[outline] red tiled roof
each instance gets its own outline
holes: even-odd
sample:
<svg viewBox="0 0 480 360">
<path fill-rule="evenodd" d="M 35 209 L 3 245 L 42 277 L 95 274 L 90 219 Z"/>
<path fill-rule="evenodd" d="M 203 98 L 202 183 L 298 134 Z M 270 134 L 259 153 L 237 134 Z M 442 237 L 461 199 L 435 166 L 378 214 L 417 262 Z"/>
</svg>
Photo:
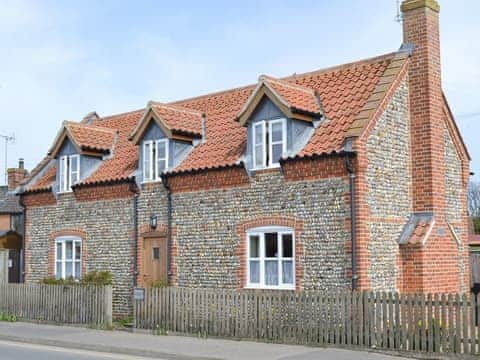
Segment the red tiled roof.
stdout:
<svg viewBox="0 0 480 360">
<path fill-rule="evenodd" d="M 260 78 L 266 83 L 281 97 L 285 100 L 290 107 L 303 111 L 315 114 L 321 113 L 320 106 L 314 90 L 291 82 L 277 79 L 265 75 Z"/>
<path fill-rule="evenodd" d="M 342 151 L 345 135 L 357 115 L 369 98 L 395 54 L 393 53 L 378 57 L 314 72 L 291 76 L 280 80 L 269 78 L 267 80 L 276 91 L 295 106 L 308 111 L 316 109 L 311 94 L 317 93 L 321 100 L 326 120 L 316 129 L 314 134 L 299 156 L 305 156 Z M 201 122 L 198 117 L 205 113 L 206 119 L 206 141 L 194 147 L 190 154 L 174 171 L 180 171 L 227 166 L 238 162 L 245 149 L 246 143 L 246 128 L 235 121 L 236 116 L 255 89 L 255 85 L 242 87 L 167 104 L 151 103 L 164 119 L 175 129 L 191 132 L 201 132 Z M 81 182 L 88 183 L 114 181 L 131 177 L 137 167 L 138 159 L 138 149 L 128 138 L 144 114 L 145 108 L 131 112 L 102 118 L 93 121 L 91 126 L 118 131 L 118 138 L 112 157 L 105 160 L 94 173 Z M 34 186 L 48 182 L 46 173 Z M 87 145 L 90 140 L 80 137 Z"/>
<path fill-rule="evenodd" d="M 180 107 L 175 105 L 152 102 L 151 105 L 153 109 L 167 125 L 172 131 L 174 131 L 201 135 L 201 123 L 203 114 L 201 112 Z"/>
<path fill-rule="evenodd" d="M 65 126 L 68 130 L 69 134 L 73 137 L 72 141 L 74 141 L 77 145 L 83 149 L 105 151 L 105 152 L 111 150 L 117 130 L 108 128 L 71 122 L 66 122 Z"/>
<path fill-rule="evenodd" d="M 433 221 L 421 220 L 423 221 L 419 221 L 410 237 L 408 243 L 414 245 L 421 245 L 425 242 L 426 238 L 428 235 L 431 228 L 432 222 Z"/>
</svg>

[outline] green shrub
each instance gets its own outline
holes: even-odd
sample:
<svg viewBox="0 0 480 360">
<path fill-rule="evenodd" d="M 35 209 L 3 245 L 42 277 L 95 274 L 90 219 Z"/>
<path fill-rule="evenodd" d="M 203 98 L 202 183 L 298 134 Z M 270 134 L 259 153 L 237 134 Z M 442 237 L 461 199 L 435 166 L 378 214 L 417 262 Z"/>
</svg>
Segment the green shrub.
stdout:
<svg viewBox="0 0 480 360">
<path fill-rule="evenodd" d="M 75 285 L 79 283 L 80 282 L 72 277 L 70 277 L 66 279 L 58 279 L 54 277 L 48 277 L 41 280 L 42 285 L 43 284 L 50 285 Z"/>
<path fill-rule="evenodd" d="M 84 275 L 80 280 L 70 277 L 66 279 L 58 279 L 54 277 L 48 277 L 41 280 L 41 284 L 52 285 L 99 285 L 97 286 L 106 285 L 112 285 L 112 274 L 108 271 L 93 271 Z"/>
<path fill-rule="evenodd" d="M 153 288 L 164 288 L 169 286 L 168 282 L 168 278 L 166 277 L 162 277 L 161 279 L 151 282 L 150 285 Z"/>
<path fill-rule="evenodd" d="M 17 319 L 16 315 L 13 315 L 5 313 L 0 313 L 0 321 L 12 322 L 16 322 L 17 320 Z"/>
<path fill-rule="evenodd" d="M 88 273 L 83 276 L 80 282 L 83 284 L 90 285 L 112 285 L 112 274 L 108 271 L 93 271 Z"/>
</svg>

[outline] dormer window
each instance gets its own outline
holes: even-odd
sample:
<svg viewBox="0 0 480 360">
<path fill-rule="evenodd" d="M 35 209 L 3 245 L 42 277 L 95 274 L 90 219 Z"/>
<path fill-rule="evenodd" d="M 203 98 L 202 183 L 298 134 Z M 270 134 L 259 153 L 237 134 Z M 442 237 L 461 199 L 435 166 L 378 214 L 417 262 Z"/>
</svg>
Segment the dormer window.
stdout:
<svg viewBox="0 0 480 360">
<path fill-rule="evenodd" d="M 253 136 L 253 159 L 254 169 L 260 169 L 265 168 L 278 167 L 280 158 L 287 152 L 287 142 L 286 137 L 287 133 L 286 126 L 286 119 L 282 118 L 281 119 L 267 120 L 263 120 L 256 123 L 252 126 Z"/>
<path fill-rule="evenodd" d="M 168 168 L 168 158 L 169 154 L 168 149 L 168 139 L 162 139 L 158 140 L 148 140 L 143 142 L 143 178 L 144 182 L 159 181 L 161 173 Z"/>
<path fill-rule="evenodd" d="M 75 154 L 73 155 L 67 155 L 59 157 L 59 168 L 60 192 L 68 192 L 72 191 L 72 186 L 77 183 L 80 179 L 80 155 Z"/>
</svg>

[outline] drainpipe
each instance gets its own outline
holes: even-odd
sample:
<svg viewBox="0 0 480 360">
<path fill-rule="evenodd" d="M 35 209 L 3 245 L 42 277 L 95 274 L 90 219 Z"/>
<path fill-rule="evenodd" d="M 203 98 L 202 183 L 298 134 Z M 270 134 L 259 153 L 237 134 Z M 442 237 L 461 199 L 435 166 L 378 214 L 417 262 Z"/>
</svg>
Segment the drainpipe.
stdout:
<svg viewBox="0 0 480 360">
<path fill-rule="evenodd" d="M 133 183 L 130 190 L 134 192 L 133 203 L 133 223 L 134 229 L 133 233 L 134 241 L 134 249 L 133 270 L 133 288 L 137 287 L 138 269 L 138 202 L 139 192 L 137 186 Z"/>
<path fill-rule="evenodd" d="M 172 200 L 171 189 L 168 183 L 168 178 L 165 173 L 161 174 L 162 183 L 167 192 L 167 275 L 169 279 L 172 275 L 171 264 L 171 259 L 172 237 Z"/>
<path fill-rule="evenodd" d="M 358 278 L 357 271 L 356 246 L 356 210 L 355 212 L 356 202 L 355 179 L 356 178 L 355 169 L 352 160 L 354 153 L 352 149 L 352 144 L 351 139 L 347 139 L 347 142 L 345 148 L 345 163 L 347 172 L 349 176 L 350 207 L 351 229 L 351 256 L 352 278 L 352 291 L 357 290 L 357 282 Z"/>
<path fill-rule="evenodd" d="M 19 196 L 19 203 L 23 210 L 22 213 L 22 248 L 20 254 L 20 260 L 19 269 L 20 267 L 19 281 L 20 283 L 24 283 L 25 270 L 25 248 L 26 226 L 26 208 L 23 200 L 23 196 L 20 194 L 16 194 L 16 196 Z"/>
</svg>

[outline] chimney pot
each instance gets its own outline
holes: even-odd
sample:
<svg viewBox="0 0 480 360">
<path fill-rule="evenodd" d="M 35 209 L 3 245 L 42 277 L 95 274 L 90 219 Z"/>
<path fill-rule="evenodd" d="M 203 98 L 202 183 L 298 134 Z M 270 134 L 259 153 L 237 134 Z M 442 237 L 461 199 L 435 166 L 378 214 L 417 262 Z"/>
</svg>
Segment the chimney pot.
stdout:
<svg viewBox="0 0 480 360">
<path fill-rule="evenodd" d="M 19 169 L 24 169 L 24 160 L 25 159 L 21 158 L 19 160 Z"/>
</svg>

